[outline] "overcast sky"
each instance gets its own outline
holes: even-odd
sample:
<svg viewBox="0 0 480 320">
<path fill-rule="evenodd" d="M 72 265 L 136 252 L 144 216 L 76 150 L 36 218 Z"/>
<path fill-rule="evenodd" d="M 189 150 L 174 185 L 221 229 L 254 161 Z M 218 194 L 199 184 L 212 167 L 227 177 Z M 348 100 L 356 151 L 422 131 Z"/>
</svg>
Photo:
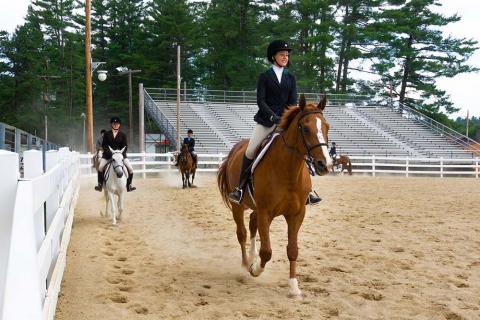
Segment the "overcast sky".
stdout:
<svg viewBox="0 0 480 320">
<path fill-rule="evenodd" d="M 461 109 L 460 112 L 453 115 L 465 117 L 468 109 L 471 116 L 480 117 L 480 95 L 476 96 L 476 90 L 480 90 L 480 73 L 459 75 L 450 79 L 438 79 L 438 83 L 440 88 L 447 91 L 451 96 L 455 106 Z M 456 37 L 472 38 L 476 40 L 480 43 L 480 32 L 479 23 L 480 1 L 476 0 L 441 0 L 442 6 L 438 10 L 442 13 L 448 15 L 456 13 L 462 17 L 461 21 L 447 26 L 444 30 L 445 34 L 450 34 Z M 0 30 L 6 30 L 12 33 L 18 24 L 22 24 L 27 11 L 30 0 L 1 0 L 2 9 L 0 15 Z M 478 50 L 469 61 L 471 65 L 480 67 L 480 50 Z"/>
</svg>

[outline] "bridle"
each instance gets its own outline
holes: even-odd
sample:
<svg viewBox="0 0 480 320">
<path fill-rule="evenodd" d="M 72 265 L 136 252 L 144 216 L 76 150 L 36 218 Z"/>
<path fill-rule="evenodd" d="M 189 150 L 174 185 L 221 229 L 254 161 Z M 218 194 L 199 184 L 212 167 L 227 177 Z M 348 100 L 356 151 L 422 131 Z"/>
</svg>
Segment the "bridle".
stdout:
<svg viewBox="0 0 480 320">
<path fill-rule="evenodd" d="M 285 139 L 284 134 L 281 135 L 282 137 L 283 142 L 286 147 L 291 150 L 293 149 L 296 153 L 298 153 L 303 157 L 307 156 L 307 162 L 309 161 L 313 161 L 313 156 L 311 155 L 311 151 L 316 148 L 319 147 L 326 146 L 328 149 L 328 141 L 327 143 L 321 142 L 316 144 L 312 146 L 309 145 L 306 140 L 304 134 L 304 129 L 300 122 L 301 119 L 306 116 L 312 114 L 322 114 L 323 116 L 323 112 L 319 110 L 314 110 L 310 111 L 302 111 L 297 121 L 297 139 L 298 141 L 298 136 L 300 135 L 302 138 L 302 142 L 307 152 L 304 154 L 297 149 L 296 144 L 294 147 L 288 145 Z M 301 133 L 299 134 L 298 134 L 299 131 Z"/>
</svg>

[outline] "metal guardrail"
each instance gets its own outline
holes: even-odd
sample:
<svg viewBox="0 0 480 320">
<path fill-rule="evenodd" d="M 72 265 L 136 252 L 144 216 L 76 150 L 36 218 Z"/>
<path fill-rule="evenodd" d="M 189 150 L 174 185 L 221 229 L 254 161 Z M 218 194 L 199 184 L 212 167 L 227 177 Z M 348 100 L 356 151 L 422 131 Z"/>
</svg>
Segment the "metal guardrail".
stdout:
<svg viewBox="0 0 480 320">
<path fill-rule="evenodd" d="M 59 146 L 56 144 L 46 141 L 43 139 L 10 125 L 0 122 L 0 150 L 5 150 L 21 154 L 23 151 L 28 150 L 35 149 L 40 150 L 46 147 L 46 150 L 58 150 Z"/>
<path fill-rule="evenodd" d="M 456 131 L 433 119 L 406 105 L 399 102 L 395 102 L 392 106 L 396 111 L 401 112 L 405 117 L 413 119 L 417 122 L 429 128 L 433 131 L 443 136 L 453 143 L 458 145 L 462 147 L 465 151 L 472 153 L 472 157 L 474 157 L 480 153 L 480 147 L 476 141 Z"/>
<path fill-rule="evenodd" d="M 152 118 L 156 124 L 162 131 L 165 135 L 168 140 L 172 145 L 176 144 L 176 131 L 174 127 L 165 116 L 147 91 L 144 88 L 144 101 L 145 109 Z"/>
<path fill-rule="evenodd" d="M 231 91 L 200 89 L 184 89 L 180 91 L 180 98 L 182 102 L 195 102 L 202 103 L 206 102 L 229 103 L 239 103 L 256 104 L 257 99 L 255 90 Z M 350 103 L 355 104 L 367 104 L 371 102 L 371 97 L 364 95 L 360 95 L 328 94 L 328 103 L 341 105 Z M 145 88 L 145 90 L 154 101 L 174 101 L 177 97 L 177 91 L 173 88 Z M 323 94 L 317 93 L 304 93 L 308 101 L 319 101 Z"/>
</svg>

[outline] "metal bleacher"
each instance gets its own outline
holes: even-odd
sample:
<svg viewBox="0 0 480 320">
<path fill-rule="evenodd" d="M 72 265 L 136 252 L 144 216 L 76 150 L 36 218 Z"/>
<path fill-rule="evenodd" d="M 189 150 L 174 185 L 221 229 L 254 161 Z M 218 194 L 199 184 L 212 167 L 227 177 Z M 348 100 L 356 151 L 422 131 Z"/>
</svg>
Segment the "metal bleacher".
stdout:
<svg viewBox="0 0 480 320">
<path fill-rule="evenodd" d="M 354 156 L 364 156 L 375 155 L 392 157 L 403 156 L 420 157 L 473 158 L 472 152 L 466 151 L 461 142 L 464 137 L 448 128 L 444 127 L 430 119 L 418 114 L 404 106 L 402 109 L 365 103 L 365 99 L 347 99 L 343 96 L 329 96 L 329 102 L 324 114 L 330 125 L 329 141 L 337 143 L 337 152 Z M 200 153 L 226 153 L 241 139 L 250 137 L 255 124 L 253 117 L 257 110 L 254 92 L 235 92 L 213 91 L 203 92 L 200 96 L 197 91 L 192 90 L 183 94 L 180 111 L 180 132 L 184 133 L 189 129 L 193 129 L 196 142 L 196 151 Z M 151 101 L 147 112 L 154 118 L 160 116 L 165 118 L 171 127 L 176 125 L 176 109 L 175 92 L 171 89 L 146 89 L 146 95 Z M 319 100 L 318 95 L 311 94 L 306 100 Z M 155 121 L 163 130 L 165 125 Z"/>
</svg>

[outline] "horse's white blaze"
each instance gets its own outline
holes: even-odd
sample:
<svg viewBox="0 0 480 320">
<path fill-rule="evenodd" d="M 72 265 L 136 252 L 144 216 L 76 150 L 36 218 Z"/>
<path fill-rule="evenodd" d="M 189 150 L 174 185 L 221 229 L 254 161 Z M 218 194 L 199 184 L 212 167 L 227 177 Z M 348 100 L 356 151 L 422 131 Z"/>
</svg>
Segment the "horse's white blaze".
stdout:
<svg viewBox="0 0 480 320">
<path fill-rule="evenodd" d="M 329 154 L 327 146 L 322 144 L 321 149 L 323 154 L 326 160 L 326 164 L 329 171 L 333 164 L 333 162 Z M 326 142 L 323 136 L 322 127 L 322 122 L 321 120 L 317 118 L 317 136 L 320 143 L 324 143 L 326 144 Z"/>
<path fill-rule="evenodd" d="M 289 288 L 289 296 L 300 296 L 302 292 L 301 291 L 298 286 L 298 282 L 296 278 L 289 278 L 288 282 Z"/>
</svg>

